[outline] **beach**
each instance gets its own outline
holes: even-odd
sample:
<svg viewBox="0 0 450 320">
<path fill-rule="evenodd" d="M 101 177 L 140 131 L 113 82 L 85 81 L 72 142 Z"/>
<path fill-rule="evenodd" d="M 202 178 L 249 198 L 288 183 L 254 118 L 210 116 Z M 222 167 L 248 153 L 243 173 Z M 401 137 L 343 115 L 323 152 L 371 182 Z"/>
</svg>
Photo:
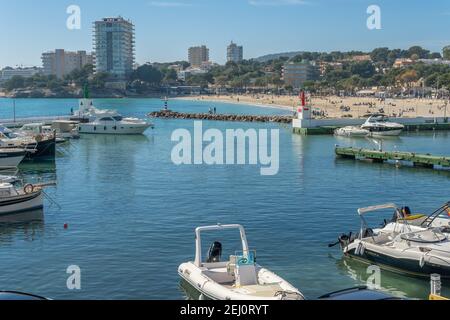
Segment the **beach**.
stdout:
<svg viewBox="0 0 450 320">
<path fill-rule="evenodd" d="M 313 107 L 316 117 L 329 118 L 359 118 L 364 117 L 369 113 L 381 112 L 393 117 L 437 117 L 448 116 L 450 109 L 447 105 L 449 101 L 441 99 L 387 99 L 383 100 L 371 97 L 366 97 L 312 96 L 309 100 L 309 104 Z M 256 105 L 262 107 L 281 108 L 294 111 L 300 104 L 300 100 L 298 96 L 287 96 L 265 95 L 260 94 L 256 95 L 223 95 L 193 96 L 177 98 L 175 99 L 190 100 L 231 103 Z"/>
</svg>

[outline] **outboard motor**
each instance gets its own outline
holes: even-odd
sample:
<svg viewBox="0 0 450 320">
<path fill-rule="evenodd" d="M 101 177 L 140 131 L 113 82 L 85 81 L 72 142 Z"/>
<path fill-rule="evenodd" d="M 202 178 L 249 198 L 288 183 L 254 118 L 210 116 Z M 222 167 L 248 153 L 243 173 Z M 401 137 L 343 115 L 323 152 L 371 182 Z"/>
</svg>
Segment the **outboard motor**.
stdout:
<svg viewBox="0 0 450 320">
<path fill-rule="evenodd" d="M 215 263 L 220 262 L 222 253 L 222 245 L 221 243 L 216 241 L 211 246 L 208 252 L 207 263 Z"/>
</svg>

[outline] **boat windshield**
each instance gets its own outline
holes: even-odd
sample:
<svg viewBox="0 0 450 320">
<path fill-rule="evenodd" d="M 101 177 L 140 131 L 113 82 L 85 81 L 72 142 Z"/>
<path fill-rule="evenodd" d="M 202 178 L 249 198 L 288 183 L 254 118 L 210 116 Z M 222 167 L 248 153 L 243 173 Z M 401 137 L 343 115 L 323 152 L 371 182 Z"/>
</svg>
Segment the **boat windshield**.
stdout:
<svg viewBox="0 0 450 320">
<path fill-rule="evenodd" d="M 115 116 L 112 118 L 116 121 L 122 121 L 123 119 L 123 117 L 121 116 Z"/>
<path fill-rule="evenodd" d="M 101 118 L 100 121 L 113 121 L 113 118 L 109 117 L 103 117 L 105 118 Z"/>
<path fill-rule="evenodd" d="M 373 116 L 375 117 L 371 117 L 369 120 L 370 123 L 383 122 L 387 122 L 390 120 L 385 116 Z"/>
</svg>

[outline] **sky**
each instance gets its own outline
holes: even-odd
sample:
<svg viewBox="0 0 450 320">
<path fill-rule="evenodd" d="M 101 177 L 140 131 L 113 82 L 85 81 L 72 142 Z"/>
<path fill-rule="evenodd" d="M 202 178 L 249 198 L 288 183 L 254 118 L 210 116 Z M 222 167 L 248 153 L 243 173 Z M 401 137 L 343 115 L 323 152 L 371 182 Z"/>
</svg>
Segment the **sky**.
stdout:
<svg viewBox="0 0 450 320">
<path fill-rule="evenodd" d="M 134 22 L 136 30 L 136 62 L 140 64 L 148 62 L 166 62 L 187 59 L 187 47 L 204 44 L 210 48 L 210 57 L 213 62 L 224 63 L 226 59 L 226 47 L 232 41 L 244 46 L 244 58 L 249 59 L 267 54 L 292 51 L 346 51 L 355 50 L 370 51 L 377 47 L 401 48 L 406 49 L 413 45 L 420 45 L 432 51 L 441 51 L 443 46 L 450 44 L 450 1 L 445 0 L 228 0 L 75 0 L 0 0 L 0 67 L 22 65 L 26 66 L 41 65 L 41 53 L 58 48 L 69 50 L 83 50 L 92 51 L 92 22 L 101 18 L 120 15 Z M 69 15 L 66 11 L 71 4 L 81 8 L 81 30 L 70 30 L 65 26 Z M 367 8 L 371 5 L 378 5 L 381 13 L 381 29 L 370 30 L 367 26 Z"/>
</svg>

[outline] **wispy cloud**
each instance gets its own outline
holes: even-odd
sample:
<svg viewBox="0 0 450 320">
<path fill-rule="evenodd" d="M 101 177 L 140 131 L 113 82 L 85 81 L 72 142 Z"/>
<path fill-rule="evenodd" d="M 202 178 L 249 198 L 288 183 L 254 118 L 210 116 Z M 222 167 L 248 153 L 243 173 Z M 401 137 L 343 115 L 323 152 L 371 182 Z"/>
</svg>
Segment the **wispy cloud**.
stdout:
<svg viewBox="0 0 450 320">
<path fill-rule="evenodd" d="M 178 7 L 184 7 L 191 6 L 191 4 L 183 2 L 179 2 L 163 1 L 152 1 L 148 4 L 151 6 L 158 7 L 167 7 L 171 8 Z"/>
<path fill-rule="evenodd" d="M 308 2 L 303 0 L 249 0 L 248 3 L 253 6 L 286 6 L 303 5 L 308 4 Z"/>
</svg>

